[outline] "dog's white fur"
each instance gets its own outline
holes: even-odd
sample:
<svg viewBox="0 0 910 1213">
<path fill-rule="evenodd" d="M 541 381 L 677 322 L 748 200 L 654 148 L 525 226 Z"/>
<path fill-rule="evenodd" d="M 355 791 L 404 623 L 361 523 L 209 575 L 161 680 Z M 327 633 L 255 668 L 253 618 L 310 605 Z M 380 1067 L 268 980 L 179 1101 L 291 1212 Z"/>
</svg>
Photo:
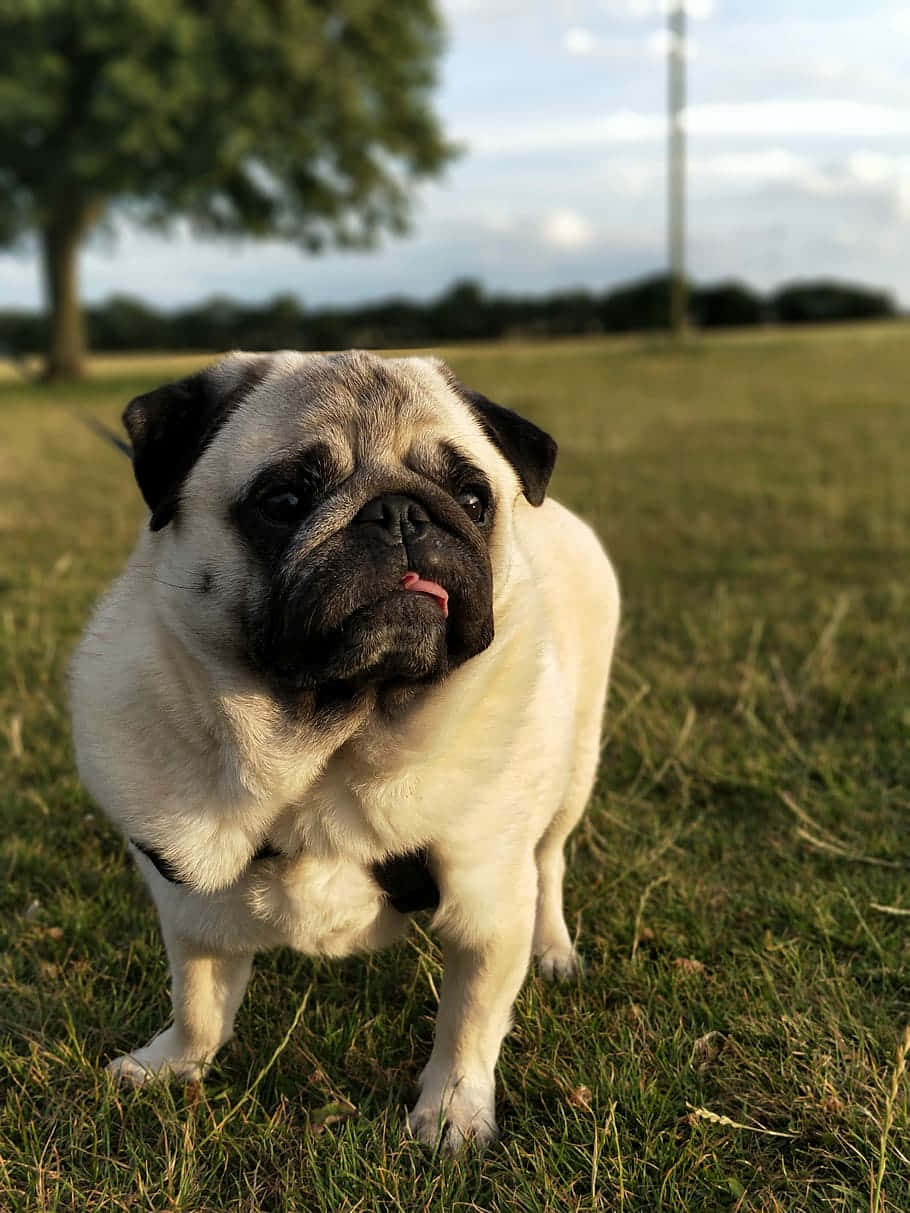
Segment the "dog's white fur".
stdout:
<svg viewBox="0 0 910 1213">
<path fill-rule="evenodd" d="M 434 1045 L 408 1125 L 416 1138 L 433 1143 L 444 1124 L 446 1145 L 495 1135 L 494 1068 L 532 952 L 546 977 L 571 977 L 579 964 L 561 909 L 565 840 L 585 808 L 597 767 L 601 719 L 619 612 L 618 583 L 591 529 L 551 499 L 536 509 L 523 497 L 516 473 L 486 436 L 433 359 L 382 360 L 409 400 L 399 423 L 336 405 L 319 415 L 320 433 L 334 425 L 351 450 L 351 469 L 394 467 L 414 442 L 456 441 L 490 476 L 499 503 L 492 540 L 495 638 L 491 646 L 419 696 L 399 719 L 367 710 L 327 731 L 289 720 L 232 653 L 229 614 L 215 602 L 204 611 L 187 588 L 203 557 L 223 585 L 243 585 L 250 575 L 242 546 L 221 519 L 231 490 L 282 450 L 294 450 L 315 422 L 305 407 L 288 408 L 289 384 L 312 383 L 319 366 L 303 355 L 283 354 L 194 466 L 183 489 L 181 526 L 143 532 L 127 568 L 98 608 L 74 661 L 72 677 L 74 728 L 79 769 L 88 789 L 124 831 L 165 854 L 188 884 L 170 884 L 143 854 L 131 848 L 158 908 L 171 970 L 174 1023 L 146 1045 L 112 1062 L 113 1072 L 138 1082 L 165 1073 L 195 1080 L 230 1036 L 255 952 L 285 944 L 310 954 L 341 956 L 386 945 L 406 931 L 408 921 L 388 904 L 368 871 L 375 860 L 428 845 L 442 900 L 431 924 L 442 942 L 445 966 Z M 376 359 L 359 354 L 350 359 L 351 396 Z M 265 836 L 290 858 L 249 861 Z M 236 355 L 219 369 L 226 388 L 251 358 Z"/>
</svg>

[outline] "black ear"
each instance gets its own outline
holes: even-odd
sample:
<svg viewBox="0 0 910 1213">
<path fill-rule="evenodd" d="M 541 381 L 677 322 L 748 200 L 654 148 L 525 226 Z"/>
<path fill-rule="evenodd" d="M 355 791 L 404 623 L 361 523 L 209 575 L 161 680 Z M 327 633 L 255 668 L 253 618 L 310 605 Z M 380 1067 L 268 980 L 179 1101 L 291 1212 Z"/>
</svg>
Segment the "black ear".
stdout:
<svg viewBox="0 0 910 1213">
<path fill-rule="evenodd" d="M 557 456 L 557 443 L 550 435 L 512 410 L 494 403 L 482 395 L 465 388 L 459 383 L 458 387 L 487 435 L 513 467 L 518 475 L 526 498 L 534 507 L 542 504 Z"/>
<path fill-rule="evenodd" d="M 170 523 L 176 515 L 181 487 L 197 460 L 243 398 L 265 376 L 265 360 L 239 363 L 233 374 L 229 365 L 211 368 L 134 398 L 124 411 L 123 422 L 132 443 L 134 473 L 140 489 L 152 513 L 149 529 L 156 531 Z"/>
</svg>

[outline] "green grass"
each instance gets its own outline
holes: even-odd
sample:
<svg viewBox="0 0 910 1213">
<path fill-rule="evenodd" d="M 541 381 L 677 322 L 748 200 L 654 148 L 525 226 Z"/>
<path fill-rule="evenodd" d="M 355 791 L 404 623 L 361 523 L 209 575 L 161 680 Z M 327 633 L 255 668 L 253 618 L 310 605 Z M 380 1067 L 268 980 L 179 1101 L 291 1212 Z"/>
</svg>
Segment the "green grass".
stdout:
<svg viewBox="0 0 910 1213">
<path fill-rule="evenodd" d="M 583 984 L 554 990 L 529 977 L 499 1067 L 502 1143 L 484 1155 L 438 1160 L 399 1136 L 413 1081 L 430 1047 L 439 954 L 420 928 L 390 953 L 328 965 L 283 951 L 261 958 L 231 1043 L 203 1089 L 111 1090 L 99 1069 L 109 1057 L 150 1037 L 168 1017 L 165 962 L 152 907 L 114 834 L 79 786 L 72 763 L 63 684 L 66 659 L 93 600 L 121 564 L 143 514 L 126 462 L 78 424 L 69 408 L 113 420 L 129 396 L 168 377 L 166 361 L 107 362 L 98 378 L 74 390 L 0 383 L 0 812 L 0 1068 L 0 1208 L 14 1210 L 672 1210 L 907 1210 L 910 1206 L 909 1084 L 900 1059 L 910 1014 L 910 538 L 908 336 L 901 327 L 703 341 L 677 352 L 636 340 L 452 350 L 460 378 L 551 427 L 562 443 L 555 493 L 596 523 L 619 569 L 626 607 L 606 727 L 602 776 L 588 816 L 573 840 L 567 903 L 587 966 Z"/>
</svg>

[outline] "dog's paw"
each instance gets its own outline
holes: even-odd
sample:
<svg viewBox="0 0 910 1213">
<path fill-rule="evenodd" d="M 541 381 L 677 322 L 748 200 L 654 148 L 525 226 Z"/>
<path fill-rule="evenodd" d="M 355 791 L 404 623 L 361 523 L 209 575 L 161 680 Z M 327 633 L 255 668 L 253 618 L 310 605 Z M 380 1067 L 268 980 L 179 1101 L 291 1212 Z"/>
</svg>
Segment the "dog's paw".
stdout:
<svg viewBox="0 0 910 1213">
<path fill-rule="evenodd" d="M 173 1079 L 189 1083 L 202 1081 L 207 1066 L 204 1062 L 182 1055 L 173 1048 L 168 1029 L 144 1047 L 116 1058 L 107 1065 L 106 1070 L 115 1081 L 125 1082 L 137 1087 L 149 1082 Z"/>
<path fill-rule="evenodd" d="M 575 949 L 570 945 L 557 944 L 546 948 L 538 954 L 538 967 L 541 977 L 549 981 L 567 981 L 577 979 L 581 974 L 582 968 L 580 959 Z"/>
<path fill-rule="evenodd" d="M 480 1149 L 495 1141 L 498 1136 L 492 1091 L 461 1082 L 448 1090 L 442 1099 L 425 1090 L 407 1119 L 407 1131 L 412 1138 L 426 1145 L 440 1149 L 445 1153 L 454 1153 L 469 1144 Z"/>
</svg>

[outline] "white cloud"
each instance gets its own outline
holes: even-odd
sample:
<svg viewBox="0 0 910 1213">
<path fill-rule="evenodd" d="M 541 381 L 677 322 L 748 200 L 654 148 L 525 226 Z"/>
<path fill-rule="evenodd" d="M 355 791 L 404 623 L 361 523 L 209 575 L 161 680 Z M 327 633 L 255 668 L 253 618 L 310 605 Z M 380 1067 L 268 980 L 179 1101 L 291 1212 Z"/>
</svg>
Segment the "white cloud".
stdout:
<svg viewBox="0 0 910 1213">
<path fill-rule="evenodd" d="M 831 99 L 827 100 L 782 100 L 689 106 L 683 113 L 684 128 L 693 136 L 719 138 L 787 138 L 817 136 L 844 138 L 885 138 L 910 136 L 910 109 Z M 522 122 L 494 126 L 487 124 L 480 130 L 461 129 L 455 132 L 457 138 L 467 143 L 474 154 L 501 155 L 559 151 L 617 143 L 654 142 L 666 136 L 666 114 L 620 109 L 600 114 L 553 117 L 530 115 Z"/>
<path fill-rule="evenodd" d="M 681 45 L 684 57 L 694 59 L 698 52 L 698 47 L 691 35 L 682 41 L 663 26 L 658 28 L 645 38 L 603 38 L 593 33 L 588 27 L 574 26 L 566 30 L 563 39 L 563 48 L 568 54 L 578 57 L 596 57 L 616 60 L 664 57 L 670 53 L 671 49 Z"/>
<path fill-rule="evenodd" d="M 846 163 L 846 175 L 850 183 L 868 191 L 877 191 L 893 198 L 899 218 L 903 221 L 910 221 L 910 155 L 890 155 L 868 150 L 859 150 L 848 156 Z"/>
<path fill-rule="evenodd" d="M 468 144 L 472 153 L 496 156 L 553 151 L 592 146 L 613 142 L 636 142 L 664 137 L 666 125 L 665 115 L 659 114 L 641 114 L 626 109 L 610 113 L 583 117 L 571 115 L 555 118 L 531 116 L 525 122 L 503 124 L 498 127 L 486 124 L 482 130 L 472 131 L 463 129 L 456 132 L 456 138 Z"/>
<path fill-rule="evenodd" d="M 601 7 L 611 18 L 639 20 L 660 16 L 664 16 L 680 7 L 682 0 L 602 0 Z M 706 20 L 715 15 L 716 7 L 714 0 L 686 0 L 685 7 L 687 17 L 694 21 Z"/>
<path fill-rule="evenodd" d="M 910 110 L 838 99 L 796 100 L 787 99 L 740 104 L 736 103 L 694 106 L 685 111 L 686 128 L 693 134 L 719 136 L 840 136 L 881 137 L 910 135 Z"/>
<path fill-rule="evenodd" d="M 592 244 L 595 238 L 595 233 L 591 224 L 582 216 L 571 210 L 559 210 L 552 213 L 546 217 L 541 227 L 541 237 L 546 245 L 563 250 L 579 250 Z"/>
<path fill-rule="evenodd" d="M 702 198 L 732 197 L 761 188 L 787 186 L 813 196 L 833 195 L 859 181 L 859 171 L 850 167 L 852 158 L 832 161 L 827 156 L 820 162 L 817 156 L 798 154 L 779 145 L 751 151 L 734 151 L 690 155 L 688 159 L 688 187 L 690 196 Z M 610 157 L 605 166 L 599 186 L 601 192 L 631 198 L 659 192 L 662 198 L 666 179 L 666 166 L 662 155 L 656 156 L 645 151 L 637 157 Z M 895 173 L 888 157 L 888 169 L 881 169 L 875 184 L 893 182 Z"/>
<path fill-rule="evenodd" d="M 849 156 L 847 162 L 848 173 L 860 184 L 875 187 L 886 183 L 893 177 L 895 166 L 895 158 L 880 153 L 865 151 L 858 151 Z"/>
<path fill-rule="evenodd" d="M 659 11 L 657 0 L 602 0 L 600 7 L 612 18 L 638 20 L 651 17 Z"/>
<path fill-rule="evenodd" d="M 752 152 L 739 152 L 691 157 L 689 163 L 689 179 L 703 188 L 725 185 L 748 189 L 771 185 L 786 185 L 795 186 L 808 193 L 819 195 L 834 193 L 839 186 L 834 172 L 821 170 L 813 157 L 800 155 L 782 147 L 772 147 Z"/>
<path fill-rule="evenodd" d="M 597 53 L 599 40 L 590 30 L 579 27 L 573 27 L 565 31 L 563 42 L 564 49 L 570 54 L 580 56 L 588 56 Z"/>
</svg>

